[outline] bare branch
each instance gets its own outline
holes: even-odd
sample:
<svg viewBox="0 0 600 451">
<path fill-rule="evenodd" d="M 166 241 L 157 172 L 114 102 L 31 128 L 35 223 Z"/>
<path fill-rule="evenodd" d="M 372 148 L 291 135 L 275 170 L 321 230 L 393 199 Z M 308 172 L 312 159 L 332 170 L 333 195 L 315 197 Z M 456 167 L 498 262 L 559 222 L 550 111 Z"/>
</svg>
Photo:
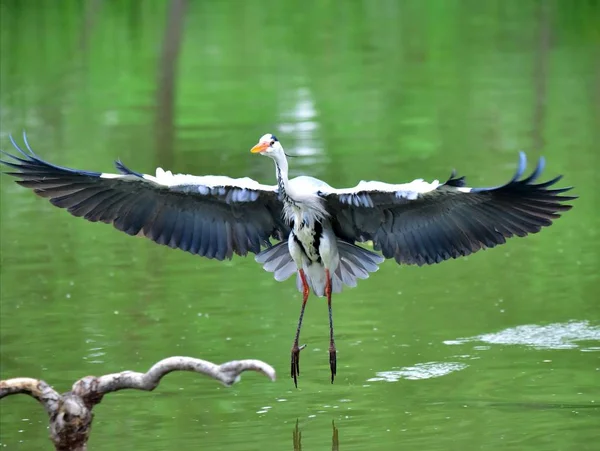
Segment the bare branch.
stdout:
<svg viewBox="0 0 600 451">
<path fill-rule="evenodd" d="M 60 395 L 51 387 L 45 381 L 31 378 L 15 378 L 0 381 L 0 399 L 6 396 L 17 394 L 27 394 L 31 396 L 41 403 L 49 414 L 56 412 L 60 398 Z"/>
<path fill-rule="evenodd" d="M 256 371 L 268 377 L 273 381 L 276 379 L 276 373 L 273 367 L 259 360 L 247 359 L 246 360 L 232 361 L 219 365 L 218 369 L 219 371 L 219 379 L 224 385 L 229 386 L 239 381 L 241 377 L 241 373 L 245 371 Z"/>
<path fill-rule="evenodd" d="M 126 371 L 106 375 L 98 377 L 88 376 L 76 382 L 72 388 L 72 392 L 83 397 L 87 397 L 91 394 L 101 398 L 104 394 L 124 389 L 136 389 L 148 391 L 154 390 L 159 384 L 162 378 L 167 374 L 174 371 L 191 371 L 206 375 L 221 382 L 228 387 L 239 380 L 242 372 L 249 370 L 260 372 L 275 381 L 275 371 L 270 365 L 258 360 L 244 360 L 227 362 L 221 365 L 217 365 L 211 362 L 190 357 L 177 356 L 164 359 L 156 363 L 145 373 Z"/>
<path fill-rule="evenodd" d="M 17 378 L 0 381 L 0 398 L 10 395 L 22 393 L 32 396 L 44 406 L 49 415 L 50 425 L 50 437 L 57 451 L 85 451 L 90 434 L 93 417 L 92 408 L 100 402 L 105 394 L 124 389 L 136 389 L 150 391 L 156 388 L 165 375 L 174 371 L 193 371 L 213 378 L 228 386 L 240 380 L 241 373 L 250 370 L 262 373 L 275 381 L 275 370 L 269 365 L 259 360 L 246 360 L 232 361 L 219 365 L 203 360 L 190 357 L 175 356 L 164 359 L 155 364 L 145 373 L 127 371 L 97 377 L 93 376 L 84 377 L 74 384 L 71 391 L 63 394 L 58 393 L 44 381 L 30 378 Z"/>
</svg>

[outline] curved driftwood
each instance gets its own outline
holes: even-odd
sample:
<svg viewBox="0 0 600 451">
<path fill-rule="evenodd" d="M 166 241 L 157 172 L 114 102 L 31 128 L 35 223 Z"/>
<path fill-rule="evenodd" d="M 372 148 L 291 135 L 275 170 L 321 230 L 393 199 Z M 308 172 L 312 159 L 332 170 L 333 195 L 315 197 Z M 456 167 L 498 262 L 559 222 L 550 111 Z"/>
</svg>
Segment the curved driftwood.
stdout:
<svg viewBox="0 0 600 451">
<path fill-rule="evenodd" d="M 85 451 L 90 434 L 93 417 L 92 408 L 100 402 L 105 394 L 125 389 L 135 389 L 149 391 L 154 390 L 166 374 L 175 371 L 193 371 L 210 377 L 219 381 L 228 387 L 240 380 L 243 371 L 255 371 L 263 374 L 275 381 L 275 371 L 270 365 L 258 360 L 243 360 L 226 362 L 220 365 L 207 361 L 190 357 L 175 356 L 164 359 L 156 363 L 145 373 L 127 371 L 99 376 L 87 376 L 75 382 L 70 392 L 60 394 L 44 381 L 30 378 L 14 378 L 0 381 L 0 398 L 16 394 L 26 394 L 31 396 L 43 405 L 49 416 L 50 422 L 50 437 L 58 451 Z"/>
</svg>

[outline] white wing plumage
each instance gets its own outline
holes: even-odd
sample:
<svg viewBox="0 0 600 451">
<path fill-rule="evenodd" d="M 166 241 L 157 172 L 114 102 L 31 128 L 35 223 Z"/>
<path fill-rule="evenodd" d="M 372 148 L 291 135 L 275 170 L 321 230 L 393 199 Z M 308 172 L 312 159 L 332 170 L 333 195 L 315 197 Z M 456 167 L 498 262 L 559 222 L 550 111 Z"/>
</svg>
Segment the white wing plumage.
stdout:
<svg viewBox="0 0 600 451">
<path fill-rule="evenodd" d="M 384 200 L 387 194 L 390 200 L 394 199 L 402 199 L 415 200 L 421 194 L 427 193 L 437 189 L 440 185 L 439 181 L 435 179 L 432 183 L 427 182 L 422 179 L 416 179 L 411 182 L 402 184 L 393 184 L 377 181 L 361 181 L 355 187 L 338 189 L 330 188 L 321 189 L 322 194 L 329 195 L 333 194 L 339 196 L 342 203 L 357 204 L 364 202 L 369 206 L 373 206 L 370 196 L 377 194 L 379 199 Z"/>
<path fill-rule="evenodd" d="M 238 178 L 233 178 L 226 176 L 209 175 L 203 176 L 198 176 L 186 174 L 174 174 L 170 171 L 166 171 L 159 167 L 156 170 L 156 176 L 152 176 L 144 174 L 144 178 L 151 180 L 161 185 L 169 187 L 180 185 L 193 185 L 204 186 L 208 188 L 225 187 L 233 187 L 241 189 L 247 189 L 260 191 L 277 192 L 277 185 L 264 185 L 248 177 Z"/>
</svg>

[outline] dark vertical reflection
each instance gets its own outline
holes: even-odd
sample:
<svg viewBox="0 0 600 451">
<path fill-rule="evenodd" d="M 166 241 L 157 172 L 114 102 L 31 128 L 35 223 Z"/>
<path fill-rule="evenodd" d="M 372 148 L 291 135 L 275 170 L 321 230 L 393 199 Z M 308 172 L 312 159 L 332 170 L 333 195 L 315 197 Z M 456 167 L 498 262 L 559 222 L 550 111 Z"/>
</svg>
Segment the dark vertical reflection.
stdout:
<svg viewBox="0 0 600 451">
<path fill-rule="evenodd" d="M 293 443 L 294 451 L 300 451 L 302 450 L 301 439 L 301 430 L 300 432 L 299 427 L 298 418 L 296 422 L 295 428 L 293 431 Z"/>
<path fill-rule="evenodd" d="M 88 55 L 90 38 L 96 22 L 99 15 L 103 0 L 86 0 L 84 7 L 84 9 L 81 32 L 80 31 L 79 48 L 81 53 L 84 58 Z"/>
<path fill-rule="evenodd" d="M 295 427 L 292 434 L 293 442 L 293 447 L 294 451 L 302 451 L 302 442 L 301 444 L 302 433 L 299 429 L 299 420 L 297 419 Z M 332 438 L 331 447 L 332 451 L 339 451 L 339 434 L 338 429 L 335 425 L 334 419 L 332 422 Z"/>
<path fill-rule="evenodd" d="M 156 154 L 158 163 L 167 167 L 172 167 L 173 155 L 175 103 L 177 66 L 183 32 L 184 15 L 188 0 L 171 0 L 168 10 L 167 22 L 163 39 L 163 45 L 159 62 L 158 73 L 156 112 L 156 121 L 155 125 L 156 135 Z"/>
<path fill-rule="evenodd" d="M 537 16 L 538 24 L 537 47 L 535 54 L 534 79 L 534 84 L 535 100 L 533 122 L 533 149 L 539 152 L 544 148 L 544 140 L 543 136 L 544 130 L 544 122 L 546 114 L 547 86 L 547 78 L 551 28 L 551 21 L 549 8 L 547 2 L 540 2 L 538 5 Z"/>
<path fill-rule="evenodd" d="M 129 1 L 127 12 L 126 10 L 127 25 L 128 24 L 127 28 L 129 37 L 128 42 L 131 47 L 131 51 L 139 54 L 142 50 L 142 46 L 143 44 L 141 36 L 141 32 L 143 25 L 143 14 L 142 1 L 140 0 Z"/>
<path fill-rule="evenodd" d="M 339 437 L 338 430 L 335 425 L 334 421 L 332 419 L 332 427 L 333 431 L 332 440 L 332 451 L 339 451 Z"/>
</svg>

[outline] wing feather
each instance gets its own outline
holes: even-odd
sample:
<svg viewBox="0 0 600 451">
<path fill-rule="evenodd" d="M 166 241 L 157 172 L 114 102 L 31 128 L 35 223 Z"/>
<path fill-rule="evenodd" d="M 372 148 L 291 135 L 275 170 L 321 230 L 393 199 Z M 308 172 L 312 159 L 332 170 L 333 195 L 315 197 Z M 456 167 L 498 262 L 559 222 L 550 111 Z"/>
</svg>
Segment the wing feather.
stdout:
<svg viewBox="0 0 600 451">
<path fill-rule="evenodd" d="M 73 169 L 52 164 L 38 157 L 31 149 L 24 134 L 23 139 L 27 150 L 23 150 L 11 136 L 10 140 L 18 154 L 1 153 L 8 158 L 0 162 L 13 170 L 7 174 L 18 177 L 17 183 L 32 190 L 41 197 L 47 198 L 52 204 L 88 221 L 112 223 L 114 227 L 130 235 L 143 235 L 157 243 L 207 257 L 222 260 L 231 258 L 235 254 L 259 253 L 261 248 L 270 246 L 270 238 L 285 239 L 290 231 L 282 219 L 282 206 L 275 186 L 263 185 L 249 178 L 233 179 L 223 176 L 194 176 L 157 169 L 155 177 L 128 169 L 120 160 L 115 163 L 119 175 Z"/>
<path fill-rule="evenodd" d="M 443 185 L 436 181 L 429 183 L 419 179 L 407 184 L 394 185 L 378 182 L 361 182 L 354 188 L 336 190 L 332 188 L 321 192 L 333 219 L 334 230 L 339 237 L 350 242 L 362 242 L 372 240 L 376 250 L 380 250 L 386 258 L 393 258 L 399 263 L 420 265 L 437 263 L 449 259 L 468 255 L 481 249 L 490 248 L 505 243 L 507 238 L 535 233 L 550 225 L 573 206 L 565 203 L 577 197 L 562 195 L 572 188 L 552 188 L 563 176 L 558 176 L 542 183 L 535 184 L 544 170 L 544 160 L 540 159 L 534 170 L 529 176 L 522 178 L 526 168 L 526 156 L 520 152 L 517 170 L 509 182 L 503 185 L 489 188 L 467 188 L 464 177 L 457 177 L 455 171 Z"/>
</svg>

